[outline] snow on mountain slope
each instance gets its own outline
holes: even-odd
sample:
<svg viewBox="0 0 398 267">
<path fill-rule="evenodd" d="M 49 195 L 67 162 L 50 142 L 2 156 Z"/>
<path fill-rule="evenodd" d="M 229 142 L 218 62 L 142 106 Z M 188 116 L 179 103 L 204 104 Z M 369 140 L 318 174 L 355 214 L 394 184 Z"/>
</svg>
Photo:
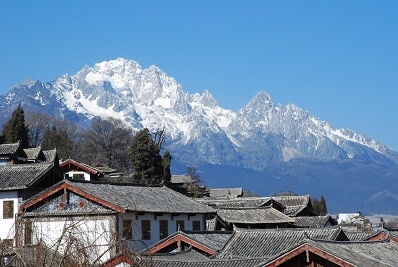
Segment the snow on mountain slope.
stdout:
<svg viewBox="0 0 398 267">
<path fill-rule="evenodd" d="M 272 164 L 297 158 L 311 158 L 320 160 L 345 159 L 355 159 L 385 163 L 398 162 L 398 153 L 377 141 L 348 129 L 335 129 L 329 124 L 313 116 L 309 113 L 292 104 L 284 106 L 274 103 L 266 92 L 261 91 L 246 105 L 236 112 L 221 108 L 210 92 L 206 90 L 201 94 L 187 94 L 177 81 L 155 66 L 144 69 L 135 61 L 121 58 L 98 63 L 91 67 L 85 66 L 72 76 L 66 74 L 52 82 L 44 83 L 28 80 L 14 87 L 8 94 L 0 97 L 0 104 L 4 113 L 10 113 L 17 103 L 23 102 L 24 108 L 56 115 L 86 126 L 89 120 L 95 116 L 120 118 L 135 130 L 146 127 L 152 130 L 165 127 L 169 137 L 166 144 L 176 160 L 182 163 L 204 163 L 221 164 L 261 170 Z"/>
</svg>

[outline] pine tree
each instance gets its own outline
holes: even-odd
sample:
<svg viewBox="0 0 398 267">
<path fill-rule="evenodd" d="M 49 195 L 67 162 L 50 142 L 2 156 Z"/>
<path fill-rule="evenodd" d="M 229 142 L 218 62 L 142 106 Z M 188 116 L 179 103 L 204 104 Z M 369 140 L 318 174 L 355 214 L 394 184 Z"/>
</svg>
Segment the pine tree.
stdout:
<svg viewBox="0 0 398 267">
<path fill-rule="evenodd" d="M 25 123 L 24 111 L 20 104 L 17 108 L 16 108 L 12 114 L 11 118 L 4 124 L 2 131 L 2 138 L 4 141 L 4 143 L 15 143 L 19 141 L 21 141 L 21 147 L 24 148 L 28 148 L 29 146 L 29 139 L 28 134 L 29 130 Z"/>
<path fill-rule="evenodd" d="M 134 171 L 133 175 L 133 179 L 149 185 L 152 184 L 160 184 L 163 178 L 163 172 L 162 159 L 159 153 L 160 151 L 158 145 L 154 142 L 148 129 L 145 128 L 135 134 L 130 150 L 131 165 Z"/>
<path fill-rule="evenodd" d="M 164 174 L 163 172 L 163 184 L 167 186 L 170 184 L 171 180 L 171 168 L 170 170 L 172 157 L 168 150 L 166 150 L 163 155 L 162 162 Z"/>
</svg>

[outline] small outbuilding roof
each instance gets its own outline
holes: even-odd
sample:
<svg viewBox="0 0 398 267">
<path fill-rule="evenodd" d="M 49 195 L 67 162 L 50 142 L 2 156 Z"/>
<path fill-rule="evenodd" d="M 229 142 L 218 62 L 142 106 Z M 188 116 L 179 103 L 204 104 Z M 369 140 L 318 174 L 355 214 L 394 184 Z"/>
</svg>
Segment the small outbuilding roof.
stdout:
<svg viewBox="0 0 398 267">
<path fill-rule="evenodd" d="M 17 151 L 20 146 L 20 141 L 16 142 L 18 143 L 6 144 L 0 144 L 0 156 L 3 155 L 13 155 Z"/>
</svg>

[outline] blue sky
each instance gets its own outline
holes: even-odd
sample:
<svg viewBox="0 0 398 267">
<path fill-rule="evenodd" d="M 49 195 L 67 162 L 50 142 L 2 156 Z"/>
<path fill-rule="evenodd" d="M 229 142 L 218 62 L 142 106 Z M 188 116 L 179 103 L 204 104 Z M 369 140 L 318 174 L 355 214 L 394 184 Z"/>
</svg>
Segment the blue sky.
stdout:
<svg viewBox="0 0 398 267">
<path fill-rule="evenodd" d="M 179 82 L 187 92 L 194 93 L 209 89 L 222 107 L 236 110 L 245 105 L 259 90 L 264 90 L 270 94 L 274 102 L 284 104 L 293 103 L 337 128 L 349 128 L 374 138 L 398 151 L 398 1 L 266 1 L 199 0 L 139 1 L 91 1 L 31 1 L 5 0 L 0 2 L 0 95 L 5 94 L 15 84 L 28 77 L 46 82 L 51 81 L 66 73 L 74 74 L 84 66 L 121 57 L 136 60 L 145 68 L 155 64 Z"/>
</svg>

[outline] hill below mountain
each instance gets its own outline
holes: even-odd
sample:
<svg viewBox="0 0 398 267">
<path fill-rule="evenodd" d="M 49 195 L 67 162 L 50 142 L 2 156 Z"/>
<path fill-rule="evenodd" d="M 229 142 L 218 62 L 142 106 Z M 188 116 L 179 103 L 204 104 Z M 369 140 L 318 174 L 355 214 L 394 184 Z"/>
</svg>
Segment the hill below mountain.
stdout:
<svg viewBox="0 0 398 267">
<path fill-rule="evenodd" d="M 318 197 L 323 194 L 328 201 L 329 207 L 334 211 L 356 211 L 360 209 L 371 213 L 376 212 L 398 211 L 388 205 L 398 199 L 397 173 L 398 153 L 378 141 L 349 129 L 335 129 L 328 123 L 317 118 L 293 104 L 283 105 L 275 104 L 265 91 L 260 91 L 244 106 L 236 111 L 221 108 L 208 90 L 200 94 L 187 94 L 178 82 L 154 65 L 144 69 L 136 61 L 120 58 L 84 67 L 74 75 L 66 74 L 54 81 L 48 82 L 26 80 L 15 86 L 5 95 L 0 97 L 0 126 L 4 123 L 18 104 L 22 103 L 24 110 L 30 112 L 38 112 L 62 117 L 85 128 L 94 116 L 119 118 L 136 131 L 145 127 L 154 130 L 165 127 L 168 137 L 164 147 L 173 153 L 174 172 L 183 172 L 185 166 L 196 166 L 208 185 L 215 185 L 223 187 L 235 185 L 244 187 L 260 194 L 269 194 L 290 190 L 298 193 L 311 194 Z"/>
</svg>

